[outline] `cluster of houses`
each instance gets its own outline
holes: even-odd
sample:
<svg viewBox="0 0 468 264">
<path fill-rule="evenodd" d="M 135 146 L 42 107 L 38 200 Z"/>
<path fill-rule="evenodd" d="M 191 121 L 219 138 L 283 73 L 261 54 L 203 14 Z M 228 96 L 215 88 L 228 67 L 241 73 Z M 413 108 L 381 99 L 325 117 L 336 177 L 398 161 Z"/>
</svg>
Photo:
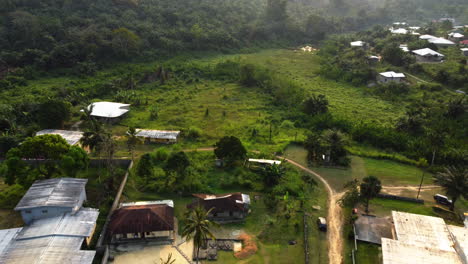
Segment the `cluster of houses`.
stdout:
<svg viewBox="0 0 468 264">
<path fill-rule="evenodd" d="M 392 217 L 387 219 L 370 216 L 362 216 L 355 222 L 355 236 L 356 240 L 363 242 L 381 245 L 382 253 L 382 264 L 411 264 L 415 263 L 436 264 L 446 263 L 457 264 L 464 264 L 468 263 L 468 226 L 462 227 L 446 224 L 442 218 L 396 211 L 392 211 Z"/>
</svg>

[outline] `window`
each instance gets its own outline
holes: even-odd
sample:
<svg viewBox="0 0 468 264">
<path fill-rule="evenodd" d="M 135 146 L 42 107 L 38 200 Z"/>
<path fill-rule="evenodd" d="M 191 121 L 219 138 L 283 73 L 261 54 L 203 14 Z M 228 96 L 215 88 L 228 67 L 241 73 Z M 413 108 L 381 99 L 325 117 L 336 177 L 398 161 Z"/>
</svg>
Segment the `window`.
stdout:
<svg viewBox="0 0 468 264">
<path fill-rule="evenodd" d="M 26 210 L 25 213 L 30 214 L 33 212 L 30 210 Z"/>
<path fill-rule="evenodd" d="M 47 214 L 48 212 L 48 210 L 42 210 L 43 215 L 44 214 Z"/>
</svg>

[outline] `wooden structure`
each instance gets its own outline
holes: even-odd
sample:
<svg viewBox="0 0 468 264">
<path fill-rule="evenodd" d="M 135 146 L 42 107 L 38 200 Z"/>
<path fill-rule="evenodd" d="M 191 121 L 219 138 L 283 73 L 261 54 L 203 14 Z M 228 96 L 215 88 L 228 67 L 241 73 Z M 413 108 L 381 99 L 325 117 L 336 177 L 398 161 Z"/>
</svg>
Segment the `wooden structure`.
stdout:
<svg viewBox="0 0 468 264">
<path fill-rule="evenodd" d="M 250 200 L 250 196 L 239 192 L 234 193 L 220 194 L 215 195 L 207 194 L 193 194 L 195 201 L 187 206 L 190 209 L 200 206 L 207 210 L 213 209 L 212 210 L 209 215 L 209 218 L 215 221 L 220 222 L 232 222 L 242 220 L 247 216 L 249 212 Z"/>
</svg>

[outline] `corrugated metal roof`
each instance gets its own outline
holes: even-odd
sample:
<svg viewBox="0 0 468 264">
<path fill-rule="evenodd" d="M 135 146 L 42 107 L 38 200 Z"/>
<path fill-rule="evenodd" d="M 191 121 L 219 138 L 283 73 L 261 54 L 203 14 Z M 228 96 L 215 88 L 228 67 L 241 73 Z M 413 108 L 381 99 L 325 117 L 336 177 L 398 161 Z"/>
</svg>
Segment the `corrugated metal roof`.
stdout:
<svg viewBox="0 0 468 264">
<path fill-rule="evenodd" d="M 82 237 L 49 236 L 40 238 L 14 241 L 0 257 L 0 264 L 54 264 L 73 263 L 80 264 L 91 264 L 95 255 L 95 251 L 84 251 L 80 250 L 83 241 Z"/>
<path fill-rule="evenodd" d="M 247 160 L 250 162 L 265 164 L 270 164 L 270 165 L 274 164 L 278 165 L 281 164 L 281 161 L 277 160 L 258 159 L 251 159 L 251 158 Z"/>
<path fill-rule="evenodd" d="M 20 240 L 25 239 L 54 235 L 87 237 L 92 234 L 99 212 L 97 209 L 83 208 L 75 214 L 67 213 L 61 216 L 49 218 L 39 219 L 35 221 L 28 226 L 24 227 L 22 231 L 18 235 L 16 239 Z"/>
<path fill-rule="evenodd" d="M 391 71 L 387 72 L 383 72 L 379 74 L 381 75 L 388 78 L 405 78 L 405 75 L 402 73 L 398 73 Z"/>
<path fill-rule="evenodd" d="M 424 49 L 413 50 L 412 52 L 418 55 L 423 56 L 429 56 L 427 55 L 433 56 L 437 56 L 444 57 L 444 55 L 433 50 L 428 48 L 422 48 Z"/>
<path fill-rule="evenodd" d="M 88 109 L 92 109 L 91 115 L 100 117 L 111 118 L 119 117 L 123 115 L 129 111 L 130 104 L 126 104 L 111 102 L 95 102 L 88 106 Z"/>
<path fill-rule="evenodd" d="M 136 136 L 141 137 L 147 138 L 162 139 L 167 139 L 176 140 L 178 136 L 180 133 L 180 131 L 176 131 L 156 130 L 149 130 L 137 129 L 137 133 Z"/>
<path fill-rule="evenodd" d="M 0 256 L 1 256 L 3 252 L 4 252 L 11 242 L 22 229 L 23 228 L 11 228 L 13 229 L 8 229 L 0 230 Z"/>
<path fill-rule="evenodd" d="M 350 45 L 354 47 L 361 47 L 365 45 L 365 42 L 361 41 L 353 41 L 355 42 L 350 42 Z"/>
<path fill-rule="evenodd" d="M 73 145 L 77 144 L 83 136 L 83 132 L 79 131 L 60 130 L 56 129 L 46 129 L 40 131 L 36 133 L 36 136 L 44 135 L 46 134 L 50 134 L 59 135 L 66 140 L 68 144 Z"/>
<path fill-rule="evenodd" d="M 14 210 L 20 210 L 46 206 L 63 207 L 76 207 L 79 201 L 80 195 L 84 190 L 84 188 L 88 180 L 87 179 L 71 178 L 56 178 L 52 179 L 44 180 L 34 182 L 34 183 L 20 201 Z"/>
<path fill-rule="evenodd" d="M 428 39 L 428 42 L 438 45 L 438 44 L 441 45 L 455 45 L 455 43 L 449 40 L 442 38 L 430 38 L 432 39 Z"/>
</svg>

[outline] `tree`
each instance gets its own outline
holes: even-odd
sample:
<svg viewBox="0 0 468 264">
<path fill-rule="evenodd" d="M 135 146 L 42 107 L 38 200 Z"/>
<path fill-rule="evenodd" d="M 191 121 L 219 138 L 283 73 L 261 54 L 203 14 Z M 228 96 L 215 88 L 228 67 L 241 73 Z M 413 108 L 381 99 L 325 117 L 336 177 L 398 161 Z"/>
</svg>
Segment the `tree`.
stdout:
<svg viewBox="0 0 468 264">
<path fill-rule="evenodd" d="M 406 64 L 406 53 L 402 50 L 396 45 L 392 44 L 385 46 L 382 51 L 382 56 L 384 60 L 391 64 L 395 66 L 402 66 Z"/>
<path fill-rule="evenodd" d="M 321 155 L 323 154 L 323 147 L 321 142 L 322 140 L 321 136 L 318 133 L 312 132 L 307 135 L 306 141 L 305 139 L 304 145 L 308 153 L 307 157 L 309 161 L 315 161 L 320 160 L 322 159 Z"/>
<path fill-rule="evenodd" d="M 330 129 L 323 132 L 322 137 L 323 146 L 329 157 L 330 162 L 337 164 L 342 163 L 341 161 L 347 154 L 346 148 L 344 147 L 348 145 L 348 141 L 345 135 L 341 132 L 337 130 Z"/>
<path fill-rule="evenodd" d="M 326 113 L 328 110 L 328 101 L 325 96 L 326 95 L 319 94 L 321 95 L 312 95 L 305 99 L 303 103 L 303 109 L 304 113 L 311 115 L 315 115 L 323 113 Z"/>
<path fill-rule="evenodd" d="M 116 54 L 126 58 L 133 54 L 137 52 L 140 40 L 140 38 L 133 32 L 126 28 L 123 27 L 116 29 L 112 32 L 113 36 L 112 41 L 112 46 Z"/>
<path fill-rule="evenodd" d="M 465 197 L 463 198 L 468 199 L 468 171 L 467 167 L 463 166 L 452 166 L 444 168 L 445 170 L 434 175 L 434 182 L 445 190 L 446 195 L 452 199 L 452 203 L 449 210 L 454 211 L 456 201 L 457 201 L 460 196 Z"/>
<path fill-rule="evenodd" d="M 75 146 L 71 146 L 68 152 L 62 158 L 61 163 L 60 161 L 60 166 L 65 174 L 69 175 L 71 177 L 75 177 L 78 171 L 79 170 L 86 169 L 88 166 L 89 162 L 89 158 L 86 152 L 81 147 Z"/>
<path fill-rule="evenodd" d="M 148 179 L 152 177 L 153 173 L 153 163 L 151 155 L 148 153 L 146 153 L 141 156 L 141 157 L 136 168 L 136 174 L 140 177 L 146 180 L 144 181 L 148 183 Z"/>
<path fill-rule="evenodd" d="M 262 169 L 262 173 L 264 178 L 264 182 L 267 187 L 273 187 L 277 185 L 282 177 L 285 175 L 285 169 L 283 166 L 275 164 L 270 165 L 272 166 L 267 166 Z"/>
<path fill-rule="evenodd" d="M 365 212 L 369 214 L 369 201 L 377 196 L 380 192 L 382 188 L 381 182 L 380 181 L 377 177 L 373 176 L 369 176 L 365 178 L 361 181 L 360 188 L 360 197 L 364 200 L 365 204 Z"/>
<path fill-rule="evenodd" d="M 175 171 L 179 173 L 181 173 L 185 172 L 186 168 L 190 166 L 190 161 L 185 153 L 186 152 L 181 151 L 171 155 L 167 160 L 166 169 L 170 171 Z"/>
<path fill-rule="evenodd" d="M 133 127 L 129 127 L 126 134 L 127 138 L 127 146 L 130 153 L 131 153 L 132 161 L 134 160 L 134 151 L 135 147 L 140 141 L 138 137 L 137 136 L 137 132 L 135 128 Z"/>
<path fill-rule="evenodd" d="M 215 239 L 215 236 L 211 233 L 210 228 L 213 226 L 217 226 L 217 224 L 207 219 L 209 214 L 213 209 L 206 211 L 201 207 L 197 207 L 192 210 L 186 212 L 186 218 L 182 230 L 182 237 L 184 237 L 188 240 L 193 239 L 195 248 L 197 249 L 196 259 L 198 264 L 199 257 L 199 253 L 200 247 L 205 247 L 208 239 Z"/>
<path fill-rule="evenodd" d="M 214 154 L 215 152 L 216 157 L 220 159 L 227 160 L 228 162 L 232 162 L 236 160 L 240 160 L 244 158 L 245 158 L 247 152 L 241 141 L 236 137 L 232 136 L 226 136 L 222 138 L 215 144 Z"/>
<path fill-rule="evenodd" d="M 351 208 L 355 206 L 360 200 L 360 195 L 358 187 L 360 182 L 356 179 L 355 179 L 348 182 L 343 187 L 347 190 L 344 194 L 339 200 L 338 202 L 342 207 Z"/>
<path fill-rule="evenodd" d="M 50 100 L 41 104 L 40 105 L 37 113 L 38 121 L 42 128 L 63 128 L 64 123 L 70 119 L 71 115 L 71 105 L 69 102 L 61 100 Z"/>
<path fill-rule="evenodd" d="M 43 135 L 27 138 L 19 147 L 21 158 L 38 159 L 55 160 L 59 160 L 69 151 L 70 147 L 66 140 L 59 135 L 45 134 L 47 135 Z"/>
<path fill-rule="evenodd" d="M 266 18 L 268 22 L 275 24 L 278 29 L 283 28 L 285 28 L 288 16 L 287 15 L 287 1 L 285 0 L 268 0 L 267 4 L 266 13 Z"/>
<path fill-rule="evenodd" d="M 165 260 L 164 261 L 161 257 L 160 260 L 160 264 L 173 264 L 176 260 L 177 259 L 172 259 L 172 253 L 169 253 L 168 258 Z"/>
</svg>

